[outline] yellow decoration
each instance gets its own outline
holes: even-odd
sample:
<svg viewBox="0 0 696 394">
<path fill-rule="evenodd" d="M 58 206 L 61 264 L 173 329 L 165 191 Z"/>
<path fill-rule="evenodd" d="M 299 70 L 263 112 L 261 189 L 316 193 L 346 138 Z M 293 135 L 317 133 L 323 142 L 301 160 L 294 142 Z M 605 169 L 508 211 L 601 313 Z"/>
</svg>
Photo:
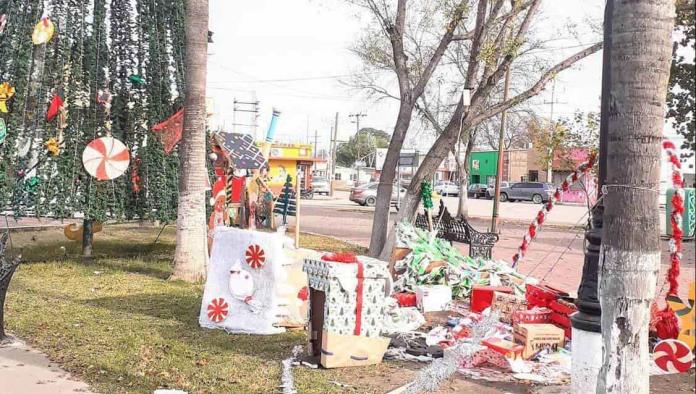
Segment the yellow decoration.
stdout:
<svg viewBox="0 0 696 394">
<path fill-rule="evenodd" d="M 0 84 L 0 112 L 7 113 L 8 109 L 6 103 L 15 93 L 15 88 L 11 86 L 8 82 L 3 82 L 5 83 Z"/>
<path fill-rule="evenodd" d="M 72 223 L 74 224 L 69 224 L 64 227 L 64 234 L 67 239 L 74 241 L 81 241 L 83 236 L 83 228 L 81 224 Z M 99 222 L 94 222 L 92 226 L 92 230 L 93 234 L 102 231 L 102 224 Z"/>
<path fill-rule="evenodd" d="M 55 31 L 55 27 L 48 17 L 43 17 L 36 25 L 33 32 L 32 36 L 32 40 L 35 45 L 45 44 L 50 41 L 53 36 Z"/>
<path fill-rule="evenodd" d="M 687 302 L 684 302 L 682 299 L 675 295 L 671 295 L 667 297 L 667 302 L 679 319 L 679 335 L 677 339 L 687 344 L 692 351 L 693 351 L 696 346 L 696 311 L 693 309 L 696 302 L 696 282 L 691 282 L 689 289 L 689 293 Z"/>
<path fill-rule="evenodd" d="M 45 149 L 52 155 L 57 157 L 60 153 L 60 149 L 58 141 L 54 138 L 51 138 L 45 142 L 44 145 Z"/>
</svg>

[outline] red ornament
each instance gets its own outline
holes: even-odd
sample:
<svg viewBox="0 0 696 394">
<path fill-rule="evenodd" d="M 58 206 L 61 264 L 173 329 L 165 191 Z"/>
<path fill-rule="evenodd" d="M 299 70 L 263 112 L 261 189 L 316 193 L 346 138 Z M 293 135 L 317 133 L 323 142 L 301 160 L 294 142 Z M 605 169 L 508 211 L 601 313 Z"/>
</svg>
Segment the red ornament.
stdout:
<svg viewBox="0 0 696 394">
<path fill-rule="evenodd" d="M 46 120 L 49 122 L 53 120 L 58 114 L 60 109 L 64 103 L 62 98 L 58 94 L 54 94 L 50 102 L 49 107 L 46 114 Z"/>
<path fill-rule="evenodd" d="M 249 266 L 255 269 L 261 268 L 264 264 L 266 259 L 265 258 L 265 253 L 263 249 L 258 245 L 254 244 L 255 245 L 250 245 L 247 249 L 245 253 L 246 261 Z"/>
<path fill-rule="evenodd" d="M 222 321 L 227 317 L 229 305 L 223 298 L 216 298 L 211 301 L 207 308 L 207 315 L 210 320 L 215 323 L 218 323 Z"/>
<path fill-rule="evenodd" d="M 164 121 L 153 126 L 152 130 L 159 134 L 163 148 L 166 154 L 170 154 L 173 150 L 177 143 L 181 140 L 183 131 L 183 124 L 184 110 L 182 109 Z"/>
<path fill-rule="evenodd" d="M 324 261 L 336 262 L 347 263 L 356 263 L 358 262 L 357 258 L 355 254 L 350 252 L 339 252 L 335 253 L 329 253 L 322 255 L 321 259 Z"/>
<path fill-rule="evenodd" d="M 681 341 L 672 339 L 668 339 L 660 342 L 654 347 L 653 359 L 658 366 L 665 371 L 673 373 L 679 373 L 688 371 L 693 363 L 694 356 L 687 344 Z"/>
<path fill-rule="evenodd" d="M 309 291 L 307 286 L 304 286 L 298 293 L 297 297 L 302 301 L 307 301 L 308 299 Z"/>
</svg>

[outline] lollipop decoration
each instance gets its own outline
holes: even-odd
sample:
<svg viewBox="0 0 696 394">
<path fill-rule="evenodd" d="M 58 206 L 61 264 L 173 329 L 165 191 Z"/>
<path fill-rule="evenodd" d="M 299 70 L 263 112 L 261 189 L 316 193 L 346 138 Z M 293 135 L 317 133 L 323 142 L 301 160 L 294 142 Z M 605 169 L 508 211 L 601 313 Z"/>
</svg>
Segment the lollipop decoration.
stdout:
<svg viewBox="0 0 696 394">
<path fill-rule="evenodd" d="M 9 101 L 15 93 L 15 88 L 7 82 L 3 82 L 0 86 L 0 112 L 4 113 L 8 113 L 7 101 Z"/>
<path fill-rule="evenodd" d="M 130 160 L 130 155 L 128 150 L 122 142 L 112 137 L 102 137 L 94 140 L 89 143 L 83 152 L 82 160 L 85 168 L 88 173 L 99 180 L 109 180 L 114 179 L 122 175 L 127 170 Z"/>
<path fill-rule="evenodd" d="M 694 355 L 686 344 L 681 341 L 672 339 L 660 341 L 654 348 L 653 359 L 659 368 L 670 373 L 679 373 L 688 371 L 690 369 L 694 359 Z"/>
<path fill-rule="evenodd" d="M 36 25 L 33 31 L 32 40 L 35 45 L 39 45 L 44 44 L 50 41 L 53 36 L 55 31 L 55 27 L 52 21 L 47 17 L 43 17 Z"/>
<path fill-rule="evenodd" d="M 245 253 L 246 262 L 250 265 L 249 266 L 255 269 L 261 268 L 265 263 L 266 259 L 264 250 L 258 245 L 254 244 L 249 246 Z"/>
<path fill-rule="evenodd" d="M 215 323 L 219 323 L 223 321 L 227 317 L 229 309 L 228 303 L 222 298 L 217 298 L 212 300 L 210 304 L 207 307 L 207 315 L 210 320 Z"/>
</svg>

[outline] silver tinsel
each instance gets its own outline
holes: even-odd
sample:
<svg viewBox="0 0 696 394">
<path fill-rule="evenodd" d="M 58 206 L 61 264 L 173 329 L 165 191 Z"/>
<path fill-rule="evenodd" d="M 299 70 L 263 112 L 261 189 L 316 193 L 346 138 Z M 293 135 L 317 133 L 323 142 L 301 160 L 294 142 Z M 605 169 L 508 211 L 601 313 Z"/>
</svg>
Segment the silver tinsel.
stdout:
<svg viewBox="0 0 696 394">
<path fill-rule="evenodd" d="M 292 351 L 292 356 L 283 360 L 282 365 L 283 369 L 281 379 L 281 386 L 283 394 L 297 394 L 297 390 L 295 389 L 294 380 L 292 372 L 292 364 L 302 352 L 304 348 L 300 345 L 296 345 Z"/>
<path fill-rule="evenodd" d="M 415 394 L 425 392 L 433 392 L 437 390 L 441 384 L 455 373 L 464 360 L 471 358 L 476 351 L 480 350 L 480 342 L 494 327 L 499 320 L 499 313 L 496 311 L 487 316 L 480 322 L 472 327 L 472 337 L 467 341 L 447 350 L 443 358 L 435 360 L 428 366 L 420 370 L 419 374 L 411 384 L 405 389 L 405 394 Z"/>
</svg>

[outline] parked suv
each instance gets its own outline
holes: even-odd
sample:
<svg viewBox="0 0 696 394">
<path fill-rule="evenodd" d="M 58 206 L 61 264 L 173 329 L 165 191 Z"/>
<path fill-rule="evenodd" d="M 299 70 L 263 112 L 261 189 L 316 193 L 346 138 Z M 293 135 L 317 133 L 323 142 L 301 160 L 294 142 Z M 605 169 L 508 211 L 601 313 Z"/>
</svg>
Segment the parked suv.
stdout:
<svg viewBox="0 0 696 394">
<path fill-rule="evenodd" d="M 330 193 L 330 183 L 326 178 L 318 177 L 313 177 L 312 180 L 312 189 L 315 194 L 323 194 L 328 196 Z"/>
<path fill-rule="evenodd" d="M 555 191 L 553 185 L 547 183 L 533 182 L 522 182 L 518 183 L 514 183 L 508 187 L 501 187 L 500 200 L 503 201 L 509 201 L 513 202 L 517 200 L 530 201 L 539 204 L 548 201 Z"/>
</svg>

